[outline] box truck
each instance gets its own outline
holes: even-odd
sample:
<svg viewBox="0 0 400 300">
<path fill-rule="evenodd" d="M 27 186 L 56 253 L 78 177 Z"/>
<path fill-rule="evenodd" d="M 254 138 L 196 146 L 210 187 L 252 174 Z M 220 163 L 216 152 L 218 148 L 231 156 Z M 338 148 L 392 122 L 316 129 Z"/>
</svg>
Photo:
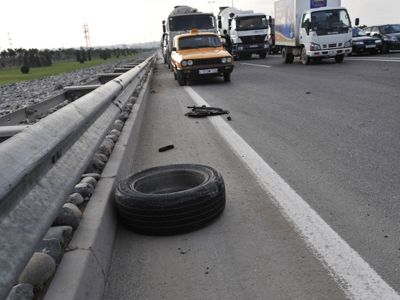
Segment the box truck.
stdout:
<svg viewBox="0 0 400 300">
<path fill-rule="evenodd" d="M 218 21 L 218 29 L 221 36 L 225 37 L 227 47 L 231 53 L 236 58 L 250 58 L 253 53 L 258 54 L 261 58 L 265 58 L 269 48 L 268 33 L 268 23 L 267 16 L 262 13 L 255 13 L 254 11 L 250 10 L 245 11 L 237 9 L 233 7 L 221 7 L 217 17 Z"/>
<path fill-rule="evenodd" d="M 281 46 L 281 52 L 285 63 L 292 63 L 295 57 L 300 57 L 302 64 L 309 64 L 311 60 L 320 60 L 324 58 L 334 58 L 337 63 L 341 63 L 346 55 L 351 53 L 352 49 L 352 27 L 349 15 L 346 9 L 341 6 L 341 0 L 279 0 L 274 3 L 275 17 L 275 41 L 276 45 Z M 356 19 L 356 24 L 358 23 L 358 19 Z"/>
<path fill-rule="evenodd" d="M 161 40 L 161 46 L 162 54 L 164 59 L 164 63 L 168 64 L 168 67 L 170 67 L 170 57 L 173 46 L 174 37 L 180 34 L 187 33 L 194 29 L 201 31 L 217 33 L 217 28 L 215 18 L 212 13 L 204 13 L 200 12 L 195 8 L 187 6 L 175 6 L 168 16 L 168 18 L 162 22 L 163 28 L 163 32 Z"/>
</svg>

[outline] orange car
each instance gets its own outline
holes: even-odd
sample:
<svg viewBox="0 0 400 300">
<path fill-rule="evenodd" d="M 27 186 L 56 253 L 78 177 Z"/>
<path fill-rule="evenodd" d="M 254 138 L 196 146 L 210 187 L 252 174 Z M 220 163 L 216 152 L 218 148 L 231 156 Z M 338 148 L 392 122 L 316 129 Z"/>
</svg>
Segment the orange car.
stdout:
<svg viewBox="0 0 400 300">
<path fill-rule="evenodd" d="M 231 73 L 234 67 L 233 62 L 233 57 L 223 47 L 220 37 L 216 33 L 203 32 L 199 32 L 193 29 L 191 33 L 178 35 L 174 39 L 174 47 L 171 56 L 171 69 L 174 73 L 175 78 L 181 86 L 186 85 L 187 80 L 211 77 L 219 76 L 223 76 L 225 82 L 229 82 Z"/>
</svg>

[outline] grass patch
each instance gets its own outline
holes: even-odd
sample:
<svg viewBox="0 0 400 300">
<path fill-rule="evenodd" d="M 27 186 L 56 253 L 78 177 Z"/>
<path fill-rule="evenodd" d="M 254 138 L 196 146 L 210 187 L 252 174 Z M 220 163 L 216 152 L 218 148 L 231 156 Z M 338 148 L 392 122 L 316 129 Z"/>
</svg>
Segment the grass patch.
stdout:
<svg viewBox="0 0 400 300">
<path fill-rule="evenodd" d="M 81 69 L 91 67 L 96 65 L 105 64 L 112 62 L 129 59 L 134 57 L 135 55 L 130 56 L 125 56 L 122 58 L 113 58 L 106 60 L 100 59 L 96 59 L 86 62 L 82 64 L 76 61 L 66 61 L 53 63 L 53 66 L 44 67 L 40 67 L 30 68 L 29 74 L 21 74 L 20 67 L 9 69 L 0 69 L 0 85 L 8 84 L 17 82 L 30 80 L 37 79 L 53 75 L 62 74 L 60 73 L 70 72 Z"/>
</svg>

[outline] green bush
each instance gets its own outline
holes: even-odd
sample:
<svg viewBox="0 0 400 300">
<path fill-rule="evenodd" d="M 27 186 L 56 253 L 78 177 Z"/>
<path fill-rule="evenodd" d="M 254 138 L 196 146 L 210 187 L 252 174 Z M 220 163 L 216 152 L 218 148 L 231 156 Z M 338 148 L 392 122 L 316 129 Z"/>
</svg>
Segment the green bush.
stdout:
<svg viewBox="0 0 400 300">
<path fill-rule="evenodd" d="M 30 70 L 30 67 L 26 65 L 22 65 L 20 69 L 21 73 L 26 74 L 28 74 Z"/>
</svg>

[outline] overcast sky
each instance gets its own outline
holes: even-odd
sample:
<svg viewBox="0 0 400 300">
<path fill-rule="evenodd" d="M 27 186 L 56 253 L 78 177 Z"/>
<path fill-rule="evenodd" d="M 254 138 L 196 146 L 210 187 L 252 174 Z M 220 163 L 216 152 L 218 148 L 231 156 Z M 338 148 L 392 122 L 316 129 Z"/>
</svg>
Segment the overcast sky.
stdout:
<svg viewBox="0 0 400 300">
<path fill-rule="evenodd" d="M 85 46 L 84 31 L 84 24 L 88 24 L 91 46 L 99 46 L 156 41 L 160 39 L 162 31 L 162 21 L 176 5 L 187 5 L 195 7 L 204 12 L 217 12 L 219 6 L 234 6 L 240 9 L 251 9 L 273 15 L 273 0 L 151 0 L 117 0 L 113 1 L 97 0 L 21 0 L 15 1 L 2 0 L 0 4 L 0 50 L 11 48 L 63 48 Z M 372 25 L 386 23 L 400 23 L 400 0 L 342 0 L 342 5 L 348 8 L 352 20 L 359 16 L 362 24 Z"/>
</svg>

